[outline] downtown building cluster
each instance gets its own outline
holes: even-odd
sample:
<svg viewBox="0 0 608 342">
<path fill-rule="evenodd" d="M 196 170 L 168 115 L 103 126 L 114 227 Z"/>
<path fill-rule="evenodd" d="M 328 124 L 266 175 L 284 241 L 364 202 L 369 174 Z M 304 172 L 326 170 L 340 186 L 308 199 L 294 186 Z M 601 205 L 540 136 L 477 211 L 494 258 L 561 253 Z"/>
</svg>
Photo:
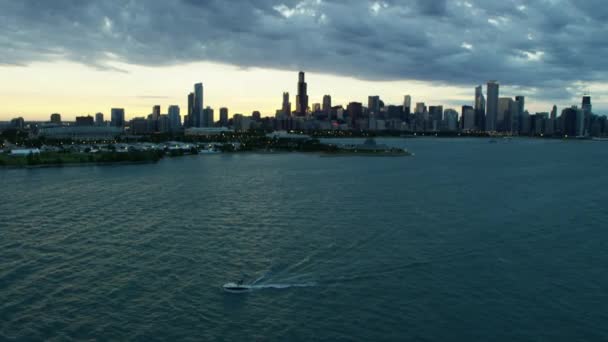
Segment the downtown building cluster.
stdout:
<svg viewBox="0 0 608 342">
<path fill-rule="evenodd" d="M 272 116 L 263 117 L 259 111 L 253 111 L 251 115 L 235 114 L 230 119 L 228 107 L 219 108 L 219 119 L 215 120 L 214 109 L 204 105 L 204 85 L 197 82 L 187 97 L 187 112 L 182 119 L 179 105 L 170 105 L 165 115 L 160 105 L 152 106 L 152 112 L 146 117 L 138 117 L 126 121 L 124 108 L 112 108 L 110 121 L 104 121 L 103 113 L 77 117 L 74 123 L 67 125 L 62 123 L 60 114 L 52 114 L 49 122 L 39 127 L 44 135 L 66 137 L 82 135 L 99 136 L 121 134 L 139 135 L 154 134 L 169 134 L 204 135 L 232 130 L 237 131 L 259 130 L 272 131 L 282 130 L 313 131 L 364 131 L 381 132 L 385 131 L 418 134 L 451 133 L 538 136 L 608 136 L 608 125 L 605 117 L 593 113 L 590 96 L 584 96 L 580 106 L 567 107 L 560 111 L 555 105 L 550 112 L 530 113 L 526 110 L 524 96 L 500 97 L 500 84 L 496 81 L 489 81 L 484 92 L 483 86 L 476 86 L 472 105 L 465 105 L 458 109 L 445 108 L 441 105 L 428 105 L 423 102 L 413 103 L 411 95 L 405 95 L 401 104 L 385 104 L 379 95 L 369 96 L 366 104 L 359 102 L 351 102 L 346 105 L 333 105 L 331 95 L 323 95 L 322 102 L 310 104 L 305 73 L 299 71 L 295 101 L 293 107 L 289 92 L 283 92 L 281 105 Z M 22 118 L 12 119 L 10 125 L 17 128 L 26 126 Z"/>
</svg>

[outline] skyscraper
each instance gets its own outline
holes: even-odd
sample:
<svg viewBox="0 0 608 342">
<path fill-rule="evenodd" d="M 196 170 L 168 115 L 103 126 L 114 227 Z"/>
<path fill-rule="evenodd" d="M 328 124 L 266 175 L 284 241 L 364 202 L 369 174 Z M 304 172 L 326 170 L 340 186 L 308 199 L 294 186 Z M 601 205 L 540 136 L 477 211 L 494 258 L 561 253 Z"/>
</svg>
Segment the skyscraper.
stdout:
<svg viewBox="0 0 608 342">
<path fill-rule="evenodd" d="M 332 103 L 330 95 L 324 95 L 323 98 L 322 110 L 324 114 L 330 116 L 331 112 Z"/>
<path fill-rule="evenodd" d="M 591 97 L 587 95 L 585 95 L 582 99 L 582 105 L 581 109 L 582 109 L 584 117 L 584 130 L 583 135 L 587 135 L 590 131 L 592 110 Z"/>
<path fill-rule="evenodd" d="M 298 92 L 296 100 L 296 113 L 300 116 L 305 116 L 307 112 L 308 108 L 309 99 L 307 93 L 307 84 L 305 81 L 305 73 L 301 71 L 299 73 L 298 88 Z"/>
<path fill-rule="evenodd" d="M 474 106 L 475 116 L 475 128 L 478 130 L 483 130 L 485 127 L 485 118 L 486 104 L 486 100 L 483 94 L 483 89 L 481 85 L 480 85 L 475 88 L 475 102 Z"/>
<path fill-rule="evenodd" d="M 501 132 L 510 132 L 511 128 L 512 110 L 514 108 L 513 99 L 509 97 L 505 97 L 503 98 L 499 98 L 498 108 L 496 120 L 496 131 Z"/>
<path fill-rule="evenodd" d="M 227 126 L 228 124 L 228 117 L 229 111 L 228 113 L 228 108 L 224 107 L 223 106 L 220 110 L 219 119 L 221 127 L 222 126 Z"/>
<path fill-rule="evenodd" d="M 370 116 L 373 115 L 379 115 L 380 113 L 380 97 L 378 96 L 369 96 L 368 99 L 368 111 Z"/>
<path fill-rule="evenodd" d="M 207 106 L 203 111 L 203 114 L 201 120 L 201 125 L 197 127 L 213 127 L 214 125 L 214 111 L 211 107 Z"/>
<path fill-rule="evenodd" d="M 551 118 L 552 120 L 556 120 L 557 116 L 557 113 L 558 109 L 556 105 L 554 105 L 552 110 L 551 113 Z"/>
<path fill-rule="evenodd" d="M 411 96 L 409 95 L 405 95 L 404 97 L 403 110 L 404 114 L 409 115 L 411 112 Z"/>
<path fill-rule="evenodd" d="M 203 116 L 203 108 L 204 103 L 203 96 L 203 83 L 196 83 L 194 86 L 194 94 L 192 110 L 192 115 L 194 119 L 192 122 L 194 127 L 206 127 L 206 122 Z"/>
<path fill-rule="evenodd" d="M 168 114 L 169 126 L 172 131 L 174 131 L 178 130 L 181 126 L 181 122 L 180 107 L 176 105 L 170 105 L 168 109 Z"/>
<path fill-rule="evenodd" d="M 521 130 L 522 120 L 523 115 L 525 111 L 525 96 L 516 96 L 515 99 L 515 103 L 514 105 L 515 107 L 513 111 L 514 115 L 515 115 L 511 123 L 512 132 L 518 132 Z"/>
<path fill-rule="evenodd" d="M 153 120 L 157 121 L 159 118 L 161 114 L 161 106 L 159 105 L 155 105 L 154 107 L 153 105 L 152 118 Z"/>
<path fill-rule="evenodd" d="M 290 95 L 288 92 L 284 92 L 283 95 L 282 107 L 282 111 L 283 115 L 287 116 L 291 116 L 291 110 Z"/>
<path fill-rule="evenodd" d="M 98 126 L 103 126 L 104 124 L 104 114 L 102 113 L 96 113 L 95 116 L 95 124 Z"/>
<path fill-rule="evenodd" d="M 123 108 L 112 108 L 111 111 L 111 126 L 116 127 L 124 127 L 125 125 L 125 112 Z"/>
<path fill-rule="evenodd" d="M 585 113 L 586 114 L 590 114 L 592 113 L 592 109 L 591 96 L 585 95 L 582 99 L 582 109 Z"/>
<path fill-rule="evenodd" d="M 188 107 L 187 116 L 185 121 L 187 127 L 194 127 L 194 118 L 193 114 L 194 98 L 194 93 L 189 93 L 188 98 Z"/>
<path fill-rule="evenodd" d="M 499 83 L 496 81 L 489 81 L 487 84 L 487 94 L 486 117 L 486 131 L 496 131 L 497 119 L 498 112 L 499 90 Z"/>
</svg>

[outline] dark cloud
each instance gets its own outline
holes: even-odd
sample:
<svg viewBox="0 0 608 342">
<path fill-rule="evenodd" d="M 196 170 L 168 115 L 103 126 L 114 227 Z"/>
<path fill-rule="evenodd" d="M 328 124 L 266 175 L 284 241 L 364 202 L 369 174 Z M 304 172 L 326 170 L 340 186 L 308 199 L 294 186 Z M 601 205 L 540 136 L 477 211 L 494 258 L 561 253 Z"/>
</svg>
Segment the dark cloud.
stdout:
<svg viewBox="0 0 608 342">
<path fill-rule="evenodd" d="M 145 65 L 168 65 L 194 61 L 210 61 L 227 63 L 243 67 L 301 68 L 307 70 L 375 80 L 415 79 L 453 84 L 475 84 L 490 79 L 529 89 L 543 89 L 542 94 L 553 92 L 564 96 L 564 89 L 576 89 L 574 83 L 600 81 L 607 77 L 603 66 L 607 48 L 604 43 L 608 28 L 606 22 L 608 12 L 602 0 L 577 1 L 573 0 L 388 0 L 384 1 L 350 0 L 118 0 L 95 1 L 90 0 L 0 0 L 0 65 L 21 65 L 40 60 L 67 59 L 103 69 L 114 70 L 110 62 L 114 60 Z"/>
</svg>

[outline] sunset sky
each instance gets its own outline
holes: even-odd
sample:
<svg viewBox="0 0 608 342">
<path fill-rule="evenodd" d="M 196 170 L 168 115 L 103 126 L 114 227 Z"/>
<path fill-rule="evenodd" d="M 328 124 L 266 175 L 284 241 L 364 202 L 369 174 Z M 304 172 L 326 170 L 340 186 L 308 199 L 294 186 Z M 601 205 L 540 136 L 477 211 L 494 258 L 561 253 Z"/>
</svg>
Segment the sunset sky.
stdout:
<svg viewBox="0 0 608 342">
<path fill-rule="evenodd" d="M 608 106 L 605 60 L 608 10 L 603 2 L 594 0 L 446 1 L 427 0 L 397 1 L 338 0 L 286 1 L 282 0 L 206 1 L 184 0 L 165 1 L 155 0 L 106 1 L 80 0 L 0 0 L 0 122 L 20 115 L 29 120 L 47 120 L 51 113 L 58 112 L 68 121 L 78 115 L 102 112 L 108 116 L 111 107 L 125 107 L 128 118 L 150 114 L 153 105 L 160 104 L 165 112 L 168 105 L 177 104 L 186 112 L 186 98 L 194 83 L 203 82 L 205 86 L 205 106 L 230 108 L 230 113 L 250 114 L 254 109 L 271 116 L 280 107 L 282 91 L 290 91 L 294 104 L 298 70 L 306 70 L 311 103 L 320 102 L 324 94 L 331 94 L 334 105 L 357 101 L 366 103 L 368 95 L 379 95 L 388 104 L 401 104 L 406 93 L 412 95 L 413 101 L 458 108 L 473 101 L 474 87 L 494 78 L 501 83 L 501 96 L 525 95 L 529 112 L 548 111 L 555 102 L 560 108 L 580 103 L 580 98 L 586 91 L 591 93 L 595 112 L 602 115 Z"/>
</svg>

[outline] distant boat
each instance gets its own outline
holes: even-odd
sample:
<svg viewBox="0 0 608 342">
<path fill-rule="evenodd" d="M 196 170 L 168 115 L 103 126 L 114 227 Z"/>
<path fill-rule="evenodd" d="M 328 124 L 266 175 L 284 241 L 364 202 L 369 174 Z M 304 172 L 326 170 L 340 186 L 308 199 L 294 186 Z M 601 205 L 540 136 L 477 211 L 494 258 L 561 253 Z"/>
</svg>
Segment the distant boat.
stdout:
<svg viewBox="0 0 608 342">
<path fill-rule="evenodd" d="M 595 141 L 608 141 L 608 138 L 604 137 L 593 137 L 592 140 Z"/>
<path fill-rule="evenodd" d="M 240 281 L 236 283 L 233 282 L 227 283 L 223 285 L 223 289 L 225 292 L 234 293 L 243 293 L 248 292 L 252 290 L 252 286 L 243 284 L 242 281 Z"/>
<path fill-rule="evenodd" d="M 496 139 L 492 139 L 488 141 L 490 142 L 488 143 L 492 144 L 496 144 L 498 141 Z"/>
</svg>

